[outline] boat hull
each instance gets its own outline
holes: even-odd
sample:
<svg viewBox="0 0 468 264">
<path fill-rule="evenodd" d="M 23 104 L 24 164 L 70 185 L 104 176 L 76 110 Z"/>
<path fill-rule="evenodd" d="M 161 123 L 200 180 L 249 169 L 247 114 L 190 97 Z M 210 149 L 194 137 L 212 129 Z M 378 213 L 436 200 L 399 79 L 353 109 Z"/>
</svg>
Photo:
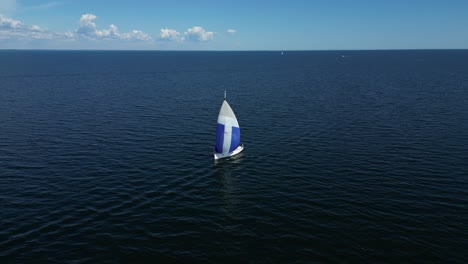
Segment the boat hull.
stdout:
<svg viewBox="0 0 468 264">
<path fill-rule="evenodd" d="M 227 153 L 214 153 L 214 159 L 216 160 L 231 157 L 236 155 L 242 152 L 244 148 L 243 144 L 242 144 L 239 146 L 231 152 Z"/>
</svg>

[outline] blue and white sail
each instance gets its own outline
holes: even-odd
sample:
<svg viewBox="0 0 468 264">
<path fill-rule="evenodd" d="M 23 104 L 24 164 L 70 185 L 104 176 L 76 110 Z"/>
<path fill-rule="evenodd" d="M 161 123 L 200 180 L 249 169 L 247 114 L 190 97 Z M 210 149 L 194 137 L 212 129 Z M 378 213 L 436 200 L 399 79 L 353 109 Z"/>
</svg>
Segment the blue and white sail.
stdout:
<svg viewBox="0 0 468 264">
<path fill-rule="evenodd" d="M 215 151 L 214 155 L 215 159 L 223 158 L 228 157 L 235 155 L 239 153 L 244 149 L 240 142 L 240 128 L 236 117 L 225 97 L 219 113 L 217 122 L 216 135 Z"/>
</svg>

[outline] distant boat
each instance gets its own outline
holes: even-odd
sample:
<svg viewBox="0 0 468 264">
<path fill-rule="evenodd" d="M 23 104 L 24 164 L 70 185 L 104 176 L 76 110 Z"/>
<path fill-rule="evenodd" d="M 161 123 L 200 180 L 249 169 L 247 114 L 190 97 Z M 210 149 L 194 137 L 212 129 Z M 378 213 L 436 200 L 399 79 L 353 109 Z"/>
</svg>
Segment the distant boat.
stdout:
<svg viewBox="0 0 468 264">
<path fill-rule="evenodd" d="M 244 149 L 243 144 L 240 144 L 240 128 L 236 117 L 232 109 L 228 103 L 226 99 L 226 91 L 225 93 L 223 102 L 218 116 L 216 132 L 216 138 L 214 156 L 215 160 L 224 158 L 231 157 L 240 153 Z"/>
</svg>

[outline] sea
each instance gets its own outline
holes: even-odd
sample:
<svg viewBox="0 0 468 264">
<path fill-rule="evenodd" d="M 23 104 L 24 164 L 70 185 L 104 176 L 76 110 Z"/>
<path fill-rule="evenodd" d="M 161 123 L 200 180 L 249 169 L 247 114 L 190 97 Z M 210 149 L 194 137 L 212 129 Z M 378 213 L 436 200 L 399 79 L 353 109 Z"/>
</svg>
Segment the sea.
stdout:
<svg viewBox="0 0 468 264">
<path fill-rule="evenodd" d="M 0 55 L 0 263 L 7 263 L 300 263 L 468 263 L 468 50 L 321 51 L 226 51 L 81 51 L 1 50 Z M 240 125 L 243 153 L 231 159 L 214 161 L 213 156 L 217 118 L 225 92 Z"/>
</svg>

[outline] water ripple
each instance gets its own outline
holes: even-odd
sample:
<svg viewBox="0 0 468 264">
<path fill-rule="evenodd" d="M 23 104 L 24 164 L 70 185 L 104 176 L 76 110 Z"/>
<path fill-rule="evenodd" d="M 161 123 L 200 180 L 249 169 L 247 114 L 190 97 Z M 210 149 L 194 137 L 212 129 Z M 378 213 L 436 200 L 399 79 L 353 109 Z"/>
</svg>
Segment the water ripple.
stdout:
<svg viewBox="0 0 468 264">
<path fill-rule="evenodd" d="M 467 150 L 468 142 L 467 74 L 464 51 L 356 52 L 345 61 L 337 52 L 293 52 L 279 58 L 268 52 L 220 53 L 179 53 L 47 53 L 30 53 L 31 64 L 2 73 L 0 115 L 2 122 L 0 129 L 0 259 L 1 263 L 44 262 L 108 263 L 113 262 L 224 262 L 227 258 L 236 262 L 412 262 L 465 262 L 466 257 L 468 210 Z M 245 151 L 235 159 L 212 162 L 212 148 L 216 118 L 225 88 L 241 126 Z M 107 67 L 88 69 L 79 64 L 60 67 L 52 63 L 75 58 L 83 55 L 82 61 Z M 422 62 L 426 55 L 432 56 L 430 62 Z M 116 62 L 109 64 L 110 55 Z"/>
</svg>

